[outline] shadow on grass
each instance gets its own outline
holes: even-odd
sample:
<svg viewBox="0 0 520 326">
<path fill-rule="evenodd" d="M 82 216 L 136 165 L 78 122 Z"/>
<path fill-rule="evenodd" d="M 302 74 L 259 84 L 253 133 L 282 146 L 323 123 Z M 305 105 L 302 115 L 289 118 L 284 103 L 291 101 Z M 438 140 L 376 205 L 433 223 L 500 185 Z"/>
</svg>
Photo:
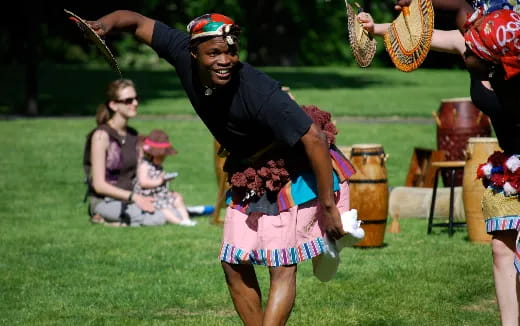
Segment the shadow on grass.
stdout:
<svg viewBox="0 0 520 326">
<path fill-rule="evenodd" d="M 359 246 L 355 245 L 353 248 L 359 250 L 370 250 L 379 249 L 383 249 L 389 246 L 388 243 L 384 242 L 384 243 L 380 245 L 366 246 Z"/>
<path fill-rule="evenodd" d="M 90 68 L 74 65 L 42 65 L 39 69 L 38 81 L 39 103 L 40 115 L 94 115 L 97 107 L 103 101 L 105 88 L 108 83 L 118 77 L 115 73 L 105 68 Z M 413 84 L 409 81 L 392 79 L 385 76 L 384 71 L 365 73 L 361 70 L 353 70 L 351 74 L 348 69 L 320 68 L 282 68 L 260 68 L 268 75 L 293 89 L 355 89 L 386 86 L 397 87 Z M 173 69 L 166 67 L 155 70 L 147 70 L 129 69 L 123 70 L 124 77 L 135 81 L 139 94 L 142 99 L 141 103 L 145 104 L 151 99 L 164 99 L 171 100 L 187 98 Z M 23 66 L 4 68 L 5 73 L 0 76 L 0 87 L 5 91 L 5 95 L 0 97 L 0 114 L 14 114 L 23 112 L 25 83 Z"/>
<path fill-rule="evenodd" d="M 413 86 L 419 84 L 412 80 L 404 78 L 400 79 L 396 79 L 394 74 L 388 74 L 388 70 L 375 70 L 340 68 L 329 67 L 331 68 L 319 68 L 314 69 L 304 68 L 301 69 L 295 68 L 281 70 L 276 68 L 270 68 L 260 69 L 273 78 L 294 89 L 316 89 L 320 90 L 337 89 L 357 89 L 386 87 L 397 88 L 407 86 Z"/>
</svg>

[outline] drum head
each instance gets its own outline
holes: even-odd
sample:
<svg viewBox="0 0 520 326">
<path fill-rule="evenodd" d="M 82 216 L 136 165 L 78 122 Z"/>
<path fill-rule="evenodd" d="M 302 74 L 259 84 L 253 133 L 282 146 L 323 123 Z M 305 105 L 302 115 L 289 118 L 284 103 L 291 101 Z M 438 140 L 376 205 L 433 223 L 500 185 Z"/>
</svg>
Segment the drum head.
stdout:
<svg viewBox="0 0 520 326">
<path fill-rule="evenodd" d="M 468 139 L 468 143 L 497 143 L 497 138 L 491 137 L 472 137 Z"/>
<path fill-rule="evenodd" d="M 382 147 L 382 145 L 380 144 L 356 144 L 352 145 L 352 150 L 357 149 L 381 149 Z"/>
<path fill-rule="evenodd" d="M 466 102 L 471 101 L 471 98 L 469 97 L 462 97 L 460 98 L 451 98 L 443 99 L 442 98 L 441 103 L 445 103 L 462 102 Z"/>
</svg>

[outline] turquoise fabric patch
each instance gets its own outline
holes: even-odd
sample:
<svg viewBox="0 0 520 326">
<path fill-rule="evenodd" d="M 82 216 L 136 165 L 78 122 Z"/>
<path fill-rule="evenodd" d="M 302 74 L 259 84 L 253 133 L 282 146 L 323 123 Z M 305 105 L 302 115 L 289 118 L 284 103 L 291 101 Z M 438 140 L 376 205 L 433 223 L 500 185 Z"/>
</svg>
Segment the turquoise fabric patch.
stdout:
<svg viewBox="0 0 520 326">
<path fill-rule="evenodd" d="M 317 197 L 317 183 L 314 174 L 309 172 L 305 172 L 293 179 L 292 178 L 291 190 L 291 194 L 296 205 L 304 203 L 314 199 Z M 333 191 L 340 191 L 339 180 L 337 174 L 333 171 Z"/>
<path fill-rule="evenodd" d="M 213 32 L 217 30 L 225 23 L 219 22 L 211 22 L 209 23 L 203 27 L 203 31 L 206 32 Z"/>
</svg>

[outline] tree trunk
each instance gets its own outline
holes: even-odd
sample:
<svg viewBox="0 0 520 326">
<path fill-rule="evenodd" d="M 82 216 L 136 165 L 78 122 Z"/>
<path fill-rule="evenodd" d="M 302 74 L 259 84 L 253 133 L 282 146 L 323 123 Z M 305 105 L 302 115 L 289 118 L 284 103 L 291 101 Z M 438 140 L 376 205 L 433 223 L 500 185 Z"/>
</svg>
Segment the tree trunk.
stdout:
<svg viewBox="0 0 520 326">
<path fill-rule="evenodd" d="M 38 66 L 36 58 L 36 54 L 34 54 L 33 58 L 29 58 L 29 62 L 26 63 L 26 75 L 25 73 L 26 81 L 26 111 L 25 113 L 29 115 L 38 115 L 39 111 L 38 102 Z"/>
<path fill-rule="evenodd" d="M 38 115 L 39 111 L 38 98 L 38 54 L 39 48 L 38 44 L 39 36 L 38 38 L 40 16 L 37 15 L 40 10 L 30 10 L 26 12 L 27 17 L 25 25 L 25 35 L 22 49 L 23 53 L 22 57 L 26 68 L 25 75 L 25 114 L 30 115 Z"/>
</svg>

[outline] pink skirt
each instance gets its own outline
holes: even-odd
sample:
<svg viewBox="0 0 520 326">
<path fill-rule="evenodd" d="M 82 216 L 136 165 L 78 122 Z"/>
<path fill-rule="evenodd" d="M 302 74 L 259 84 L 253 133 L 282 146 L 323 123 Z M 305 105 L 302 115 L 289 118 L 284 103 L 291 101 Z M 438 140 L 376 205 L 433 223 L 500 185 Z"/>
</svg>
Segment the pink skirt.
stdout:
<svg viewBox="0 0 520 326">
<path fill-rule="evenodd" d="M 228 207 L 226 213 L 222 245 L 220 253 L 220 260 L 232 264 L 254 264 L 270 266 L 292 265 L 322 254 L 325 250 L 323 238 L 324 234 L 321 226 L 322 215 L 316 198 L 306 203 L 292 207 L 276 216 L 264 215 L 260 213 L 244 214 L 235 209 Z M 339 210 L 340 214 L 349 210 L 349 187 L 347 182 L 342 182 L 339 190 L 335 195 L 336 205 Z"/>
</svg>

